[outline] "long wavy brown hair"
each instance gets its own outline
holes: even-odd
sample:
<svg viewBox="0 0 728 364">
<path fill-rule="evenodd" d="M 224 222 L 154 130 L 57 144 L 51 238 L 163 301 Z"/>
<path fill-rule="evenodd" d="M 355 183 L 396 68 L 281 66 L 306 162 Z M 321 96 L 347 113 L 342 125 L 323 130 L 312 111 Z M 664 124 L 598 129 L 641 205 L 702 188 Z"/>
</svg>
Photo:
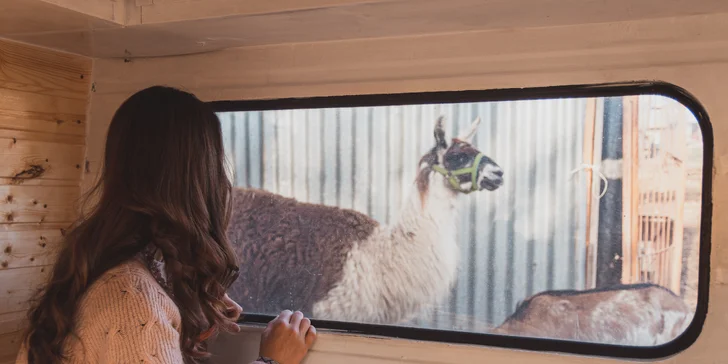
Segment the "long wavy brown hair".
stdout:
<svg viewBox="0 0 728 364">
<path fill-rule="evenodd" d="M 164 254 L 168 279 L 171 283 L 174 300 L 180 311 L 182 321 L 181 344 L 186 363 L 194 363 L 198 358 L 207 356 L 206 347 L 199 339 L 200 334 L 213 326 L 222 327 L 226 319 L 222 299 L 226 289 L 224 282 L 238 263 L 225 233 L 230 216 L 231 183 L 227 174 L 219 119 L 210 107 L 189 93 L 167 87 L 156 86 L 139 91 L 124 102 L 113 116 L 108 132 L 101 178 L 86 197 L 86 211 L 66 234 L 48 284 L 41 292 L 29 312 L 29 328 L 26 334 L 29 363 L 57 363 L 64 359 L 64 342 L 74 331 L 74 318 L 84 292 L 106 271 L 132 258 L 149 243 L 155 244 Z"/>
</svg>

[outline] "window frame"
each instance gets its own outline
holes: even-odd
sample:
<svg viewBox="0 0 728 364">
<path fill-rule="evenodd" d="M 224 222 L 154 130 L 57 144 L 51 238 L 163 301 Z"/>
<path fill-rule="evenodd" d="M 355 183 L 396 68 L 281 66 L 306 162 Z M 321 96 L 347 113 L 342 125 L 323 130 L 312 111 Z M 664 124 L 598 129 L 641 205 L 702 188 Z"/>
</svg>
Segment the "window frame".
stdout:
<svg viewBox="0 0 728 364">
<path fill-rule="evenodd" d="M 465 344 L 541 352 L 550 352 L 622 359 L 660 359 L 675 355 L 691 346 L 698 338 L 704 325 L 708 308 L 712 217 L 712 188 L 713 150 L 714 146 L 713 131 L 707 112 L 697 99 L 685 89 L 670 83 L 659 81 L 637 81 L 633 82 L 568 85 L 564 86 L 479 90 L 422 92 L 393 94 L 379 94 L 248 100 L 214 101 L 208 102 L 215 112 L 234 112 L 321 108 L 395 106 L 417 104 L 515 101 L 541 99 L 576 98 L 651 95 L 658 95 L 672 98 L 687 108 L 695 117 L 699 125 L 703 140 L 703 157 L 698 279 L 697 306 L 692 322 L 682 334 L 670 342 L 658 346 L 646 347 L 637 347 L 532 337 L 504 336 L 486 333 L 453 331 L 436 329 L 333 321 L 312 319 L 312 324 L 321 330 L 364 336 L 373 336 L 458 344 Z M 254 314 L 244 314 L 237 323 L 256 325 L 265 324 L 275 317 L 270 315 Z"/>
</svg>

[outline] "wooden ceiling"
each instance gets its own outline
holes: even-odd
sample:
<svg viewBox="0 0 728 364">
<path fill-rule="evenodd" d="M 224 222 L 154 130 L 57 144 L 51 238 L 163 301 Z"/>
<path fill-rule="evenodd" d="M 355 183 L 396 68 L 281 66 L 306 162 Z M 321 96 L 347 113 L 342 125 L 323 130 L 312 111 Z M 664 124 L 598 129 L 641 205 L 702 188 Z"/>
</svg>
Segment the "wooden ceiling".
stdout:
<svg viewBox="0 0 728 364">
<path fill-rule="evenodd" d="M 411 36 L 442 33 L 564 26 L 579 24 L 615 22 L 654 18 L 667 18 L 728 12 L 728 1 L 722 0 L 540 0 L 0 0 L 0 37 L 97 58 L 170 56 L 206 52 L 234 47 L 386 37 Z M 473 47 L 488 47 L 483 44 L 473 44 Z"/>
</svg>

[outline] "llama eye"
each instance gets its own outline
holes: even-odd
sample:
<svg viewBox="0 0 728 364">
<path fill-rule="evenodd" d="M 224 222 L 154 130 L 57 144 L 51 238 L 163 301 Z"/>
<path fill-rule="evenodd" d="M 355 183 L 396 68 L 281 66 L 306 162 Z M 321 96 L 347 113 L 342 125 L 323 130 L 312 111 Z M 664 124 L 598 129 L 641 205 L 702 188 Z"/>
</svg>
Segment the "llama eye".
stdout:
<svg viewBox="0 0 728 364">
<path fill-rule="evenodd" d="M 445 157 L 445 161 L 449 164 L 455 167 L 458 167 L 463 165 L 467 163 L 469 159 L 468 155 L 462 154 L 450 154 Z"/>
</svg>

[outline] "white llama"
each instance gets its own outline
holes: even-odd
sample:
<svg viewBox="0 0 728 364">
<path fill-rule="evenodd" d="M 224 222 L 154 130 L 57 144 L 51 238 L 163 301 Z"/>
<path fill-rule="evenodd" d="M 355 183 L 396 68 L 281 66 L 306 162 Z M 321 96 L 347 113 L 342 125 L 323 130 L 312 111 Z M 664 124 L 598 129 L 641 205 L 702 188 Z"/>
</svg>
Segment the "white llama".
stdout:
<svg viewBox="0 0 728 364">
<path fill-rule="evenodd" d="M 494 191 L 504 183 L 502 169 L 470 144 L 480 120 L 476 119 L 465 134 L 447 142 L 441 116 L 434 129 L 435 145 L 420 159 L 419 170 L 410 194 L 393 226 L 383 226 L 362 213 L 340 208 L 300 202 L 264 191 L 249 189 L 235 189 L 233 216 L 228 233 L 240 260 L 240 277 L 230 290 L 231 297 L 239 302 L 247 312 L 273 314 L 283 309 L 299 309 L 317 319 L 338 320 L 371 323 L 396 323 L 410 318 L 421 310 L 424 305 L 435 303 L 447 296 L 456 279 L 459 256 L 456 235 L 457 217 L 456 200 L 460 194 L 484 190 Z"/>
</svg>

